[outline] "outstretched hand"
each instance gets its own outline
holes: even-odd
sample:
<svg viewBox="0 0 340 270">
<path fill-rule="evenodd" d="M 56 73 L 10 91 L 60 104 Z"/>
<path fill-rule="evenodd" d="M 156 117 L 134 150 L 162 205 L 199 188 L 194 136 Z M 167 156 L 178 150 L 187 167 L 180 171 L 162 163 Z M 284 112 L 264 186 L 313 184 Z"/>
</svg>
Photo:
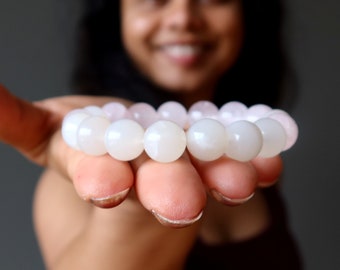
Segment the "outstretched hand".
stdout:
<svg viewBox="0 0 340 270">
<path fill-rule="evenodd" d="M 59 172 L 72 182 L 77 193 L 81 198 L 103 208 L 111 208 L 121 203 L 130 194 L 135 195 L 143 206 L 154 214 L 161 223 L 169 226 L 182 227 L 190 224 L 199 219 L 206 204 L 207 193 L 222 203 L 230 205 L 240 204 L 250 199 L 258 187 L 271 185 L 275 182 L 282 170 L 282 161 L 280 157 L 276 157 L 267 159 L 257 158 L 250 162 L 244 163 L 225 158 L 210 162 L 203 162 L 193 159 L 187 152 L 177 161 L 167 164 L 155 162 L 144 155 L 131 162 L 118 161 L 107 155 L 96 157 L 88 156 L 67 146 L 61 137 L 60 128 L 62 120 L 66 113 L 75 108 L 91 105 L 102 105 L 114 99 L 103 97 L 71 96 L 54 98 L 32 103 L 24 101 L 12 95 L 4 87 L 0 85 L 0 140 L 5 143 L 10 144 L 28 158 L 39 165 L 51 168 Z"/>
</svg>

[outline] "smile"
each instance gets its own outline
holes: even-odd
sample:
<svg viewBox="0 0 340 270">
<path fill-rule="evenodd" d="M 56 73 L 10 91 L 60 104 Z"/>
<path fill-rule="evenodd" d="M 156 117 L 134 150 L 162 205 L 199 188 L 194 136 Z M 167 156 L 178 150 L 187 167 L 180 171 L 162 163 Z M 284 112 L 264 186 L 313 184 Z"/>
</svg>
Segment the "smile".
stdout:
<svg viewBox="0 0 340 270">
<path fill-rule="evenodd" d="M 162 50 L 167 54 L 172 57 L 193 57 L 198 56 L 201 52 L 202 50 L 200 46 L 188 45 L 182 45 L 176 44 L 174 45 L 167 45 L 162 47 Z"/>
<path fill-rule="evenodd" d="M 197 64 L 202 58 L 203 54 L 203 47 L 195 44 L 168 44 L 170 45 L 165 45 L 160 47 L 160 51 L 161 51 L 163 55 L 173 63 L 180 66 L 185 67 L 192 67 L 192 66 Z"/>
</svg>

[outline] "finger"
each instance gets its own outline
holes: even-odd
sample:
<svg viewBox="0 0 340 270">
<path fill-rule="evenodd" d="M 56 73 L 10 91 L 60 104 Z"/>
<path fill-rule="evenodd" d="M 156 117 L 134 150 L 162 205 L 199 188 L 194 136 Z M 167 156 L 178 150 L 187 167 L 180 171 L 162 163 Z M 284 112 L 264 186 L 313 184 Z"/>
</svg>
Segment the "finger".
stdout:
<svg viewBox="0 0 340 270">
<path fill-rule="evenodd" d="M 46 144 L 46 140 L 55 129 L 60 121 L 46 110 L 36 107 L 29 103 L 18 98 L 13 95 L 4 87 L 0 85 L 0 140 L 11 145 L 26 155 L 37 160 L 38 163 L 42 163 L 41 155 L 42 151 L 42 146 Z"/>
<path fill-rule="evenodd" d="M 261 187 L 267 187 L 272 185 L 275 184 L 281 174 L 283 170 L 283 162 L 281 157 L 279 156 L 274 156 L 276 157 L 268 158 L 261 158 L 259 157 L 252 160 L 251 162 L 255 168 L 257 172 L 259 181 L 258 180 L 258 185 Z"/>
<path fill-rule="evenodd" d="M 101 208 L 110 208 L 119 205 L 127 196 L 133 184 L 134 177 L 131 168 L 127 162 L 122 162 L 112 159 L 109 155 L 98 157 L 93 157 L 85 156 L 78 162 L 74 170 L 74 174 L 72 177 L 75 189 L 80 197 L 89 202 Z"/>
<path fill-rule="evenodd" d="M 258 178 L 257 172 L 254 166 L 250 163 L 241 162 L 224 157 L 211 162 L 203 162 L 193 159 L 192 159 L 195 166 L 208 190 L 213 197 L 224 204 L 233 205 L 237 205 L 243 203 L 251 198 L 253 195 L 257 186 Z"/>
<path fill-rule="evenodd" d="M 43 101 L 31 103 L 23 100 L 10 93 L 4 86 L 0 85 L 0 140 L 5 143 L 9 144 L 17 149 L 33 161 L 41 165 L 46 166 L 49 158 L 46 154 L 46 150 L 49 145 L 51 137 L 60 127 L 62 119 L 71 109 L 88 105 L 101 105 L 114 99 L 105 97 L 77 96 L 71 96 L 48 99 Z M 126 100 L 115 99 L 125 104 L 129 104 Z"/>
<path fill-rule="evenodd" d="M 138 198 L 145 208 L 152 212 L 159 221 L 163 224 L 174 227 L 183 227 L 191 224 L 198 220 L 202 214 L 202 210 L 206 203 L 206 192 L 200 177 L 195 169 L 192 165 L 188 157 L 183 157 L 171 163 L 160 163 L 144 157 L 142 161 L 135 162 L 136 175 L 135 190 Z"/>
<path fill-rule="evenodd" d="M 61 137 L 59 129 L 62 118 L 70 109 L 81 106 L 94 103 L 99 104 L 107 103 L 107 98 L 71 97 L 57 98 L 33 104 L 20 99 L 11 94 L 8 90 L 0 85 L 0 140 L 13 146 L 29 158 L 40 165 L 49 166 L 73 181 L 76 190 L 80 197 L 97 205 L 103 207 L 111 207 L 117 205 L 126 197 L 129 190 L 133 184 L 133 175 L 129 164 L 125 162 L 119 162 L 105 156 L 101 157 L 90 157 L 83 154 L 68 147 L 64 142 Z"/>
<path fill-rule="evenodd" d="M 72 182 L 77 193 L 81 198 L 98 206 L 103 208 L 107 208 L 115 206 L 121 203 L 126 197 L 133 184 L 134 176 L 129 163 L 116 160 L 107 155 L 99 156 L 91 156 L 71 148 L 66 144 L 62 138 L 60 129 L 51 137 L 44 154 L 47 158 L 46 164 Z"/>
</svg>

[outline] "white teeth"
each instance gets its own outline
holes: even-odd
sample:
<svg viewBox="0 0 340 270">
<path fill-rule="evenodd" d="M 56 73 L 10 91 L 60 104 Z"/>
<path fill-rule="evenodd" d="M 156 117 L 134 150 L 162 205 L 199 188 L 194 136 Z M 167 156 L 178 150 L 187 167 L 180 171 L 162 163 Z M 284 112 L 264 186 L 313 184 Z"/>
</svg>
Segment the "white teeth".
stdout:
<svg viewBox="0 0 340 270">
<path fill-rule="evenodd" d="M 200 49 L 198 46 L 186 45 L 166 45 L 168 46 L 164 46 L 163 48 L 168 55 L 175 57 L 189 57 L 197 55 L 200 51 Z"/>
</svg>

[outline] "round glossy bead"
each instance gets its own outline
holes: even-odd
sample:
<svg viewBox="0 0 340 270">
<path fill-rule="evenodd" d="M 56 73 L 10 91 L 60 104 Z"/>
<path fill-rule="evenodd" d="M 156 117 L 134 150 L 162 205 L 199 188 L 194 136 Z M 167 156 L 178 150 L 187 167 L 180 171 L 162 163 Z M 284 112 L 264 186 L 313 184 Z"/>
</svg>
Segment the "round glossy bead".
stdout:
<svg viewBox="0 0 340 270">
<path fill-rule="evenodd" d="M 165 163 L 175 161 L 182 155 L 185 150 L 186 146 L 186 138 L 184 130 L 176 124 L 170 121 L 165 120 L 161 120 L 156 122 L 147 128 L 144 135 L 144 148 L 149 157 L 156 161 Z"/>
<path fill-rule="evenodd" d="M 146 103 L 137 103 L 133 105 L 132 105 L 128 110 L 131 115 L 132 119 L 136 121 L 144 128 L 146 128 L 158 120 L 158 114 L 157 114 L 155 109 L 150 105 Z"/>
<path fill-rule="evenodd" d="M 216 117 L 218 113 L 218 109 L 216 105 L 209 101 L 199 101 L 195 103 L 189 108 L 188 113 L 189 123 L 192 124 L 197 121 L 204 118 L 216 118 Z"/>
<path fill-rule="evenodd" d="M 247 108 L 243 103 L 235 101 L 233 101 L 225 104 L 221 107 L 219 111 L 218 116 L 219 121 L 226 126 L 235 121 L 245 119 L 246 111 L 247 113 Z"/>
<path fill-rule="evenodd" d="M 105 145 L 108 153 L 114 158 L 118 160 L 127 161 L 133 160 L 139 156 L 143 152 L 144 148 L 143 142 L 144 130 L 141 125 L 134 121 L 129 119 L 121 119 L 110 124 L 106 131 L 105 136 Z"/>
<path fill-rule="evenodd" d="M 228 138 L 224 126 L 218 121 L 213 119 L 205 118 L 207 119 L 202 119 L 196 122 L 188 129 L 187 134 L 187 147 L 190 153 L 196 158 L 203 161 L 212 161 L 217 159 L 224 155 L 226 148 Z"/>
<path fill-rule="evenodd" d="M 258 119 L 262 117 L 273 109 L 267 105 L 263 104 L 257 104 L 248 108 L 248 109 L 246 112 L 246 120 L 253 122 L 257 121 Z"/>
<path fill-rule="evenodd" d="M 256 157 L 259 153 L 262 147 L 262 137 L 260 129 L 253 123 L 245 120 L 241 120 L 232 123 L 226 128 L 229 138 L 229 140 L 226 151 L 226 155 L 231 158 L 240 161 L 244 162 L 249 161 Z"/>
<path fill-rule="evenodd" d="M 287 113 L 285 111 L 276 109 L 277 110 L 273 110 L 266 115 L 268 117 L 278 121 L 283 127 L 285 130 L 287 136 L 286 140 L 286 144 L 283 150 L 287 150 L 293 146 L 297 140 L 299 131 L 298 130 L 298 126 L 294 119 Z"/>
<path fill-rule="evenodd" d="M 73 148 L 79 150 L 78 142 L 77 137 L 77 133 L 80 123 L 85 119 L 89 117 L 90 117 L 89 113 L 82 109 L 77 109 L 68 113 L 64 118 L 62 124 L 61 133 L 64 140 L 67 144 L 68 145 Z"/>
<path fill-rule="evenodd" d="M 106 117 L 106 115 L 104 111 L 100 107 L 93 105 L 88 106 L 84 107 L 84 110 L 90 114 L 92 116 L 99 116 Z"/>
<path fill-rule="evenodd" d="M 104 142 L 104 138 L 106 130 L 110 123 L 109 119 L 99 116 L 90 116 L 81 122 L 78 129 L 77 135 L 78 143 L 80 150 L 87 154 L 96 156 L 105 154 L 107 151 Z"/>
<path fill-rule="evenodd" d="M 286 144 L 286 133 L 284 129 L 281 124 L 277 121 L 273 119 L 269 118 L 262 118 L 255 122 L 261 131 L 263 139 L 263 144 L 259 156 L 267 158 L 277 156 L 283 150 Z"/>
<path fill-rule="evenodd" d="M 183 128 L 185 128 L 187 123 L 187 112 L 184 106 L 181 104 L 177 102 L 173 101 L 163 103 L 158 109 L 157 112 L 160 118 L 161 119 L 175 122 L 176 124 Z"/>
<path fill-rule="evenodd" d="M 105 104 L 102 108 L 102 109 L 108 118 L 111 122 L 127 117 L 127 108 L 122 104 L 118 102 L 112 102 Z"/>
</svg>

